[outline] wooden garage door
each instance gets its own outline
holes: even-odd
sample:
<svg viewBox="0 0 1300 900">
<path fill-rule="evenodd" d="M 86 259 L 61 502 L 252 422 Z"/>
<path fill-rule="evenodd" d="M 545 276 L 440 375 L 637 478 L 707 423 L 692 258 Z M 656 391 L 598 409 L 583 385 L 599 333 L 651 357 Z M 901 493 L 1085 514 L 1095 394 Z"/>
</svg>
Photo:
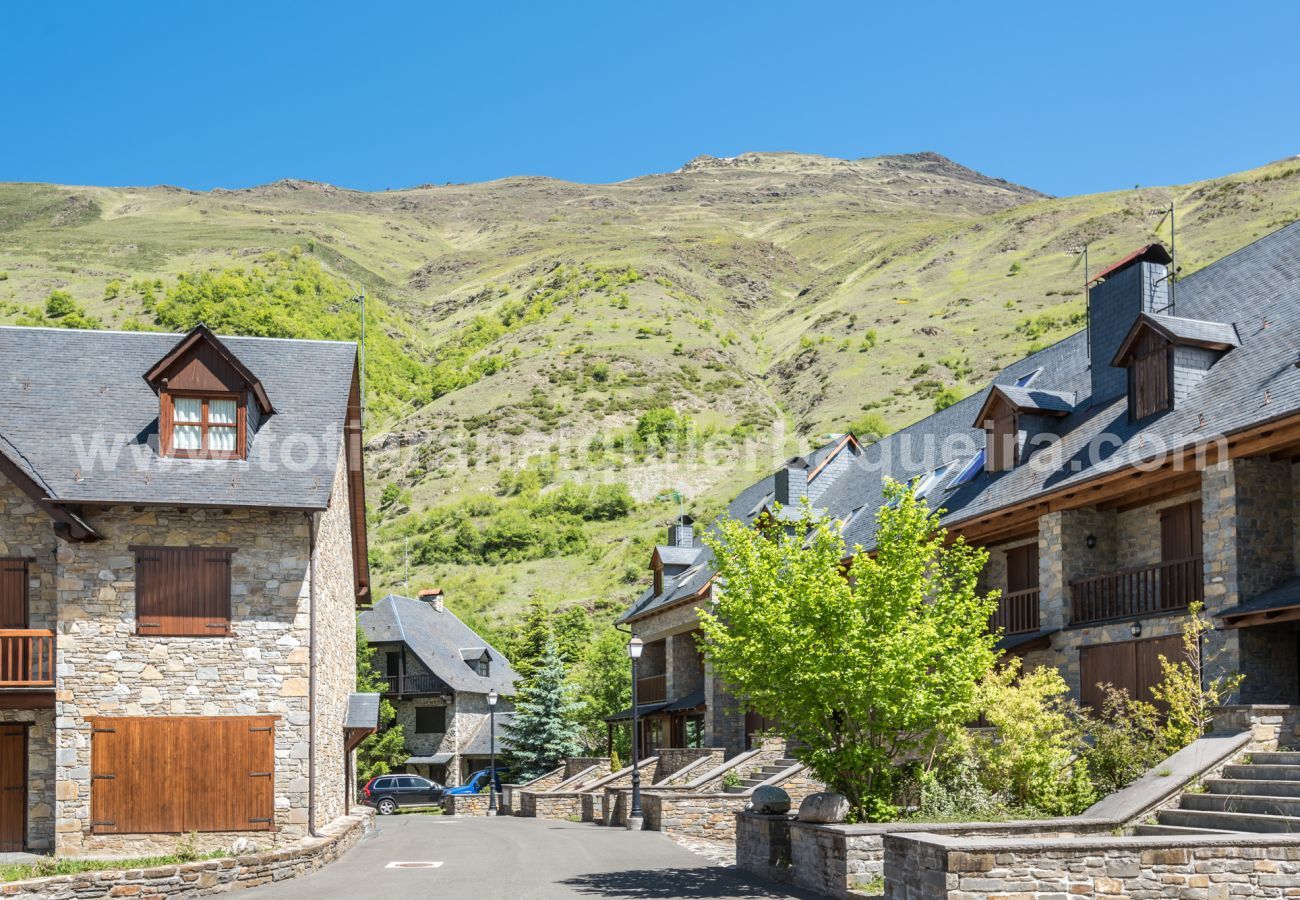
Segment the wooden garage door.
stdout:
<svg viewBox="0 0 1300 900">
<path fill-rule="evenodd" d="M 1171 663 L 1182 660 L 1182 640 L 1180 636 L 1164 637 L 1082 647 L 1080 651 L 1081 700 L 1084 705 L 1100 711 L 1105 697 L 1102 685 L 1109 684 L 1118 689 L 1124 689 L 1135 699 L 1152 702 L 1151 687 L 1162 681 L 1163 671 L 1158 658 L 1163 654 Z"/>
<path fill-rule="evenodd" d="M 100 717 L 92 720 L 92 828 L 95 833 L 115 834 L 271 830 L 274 818 L 275 717 L 173 717 L 117 718 Z"/>
<path fill-rule="evenodd" d="M 25 724 L 0 724 L 0 852 L 17 852 L 25 849 L 27 794 L 27 730 Z"/>
</svg>

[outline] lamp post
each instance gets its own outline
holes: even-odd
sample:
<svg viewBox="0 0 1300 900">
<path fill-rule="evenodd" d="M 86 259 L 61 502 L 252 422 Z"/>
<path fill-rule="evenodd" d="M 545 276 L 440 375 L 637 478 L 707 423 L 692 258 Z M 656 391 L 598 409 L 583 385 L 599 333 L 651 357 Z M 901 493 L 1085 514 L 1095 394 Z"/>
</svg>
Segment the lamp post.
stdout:
<svg viewBox="0 0 1300 900">
<path fill-rule="evenodd" d="M 631 746 L 633 763 L 631 805 L 627 821 L 627 830 L 642 830 L 643 820 L 640 799 L 639 734 L 637 675 L 637 665 L 644 649 L 644 642 L 638 637 L 634 635 L 628 643 L 628 654 L 631 661 L 632 693 L 632 725 Z"/>
<path fill-rule="evenodd" d="M 495 758 L 495 709 L 499 694 L 494 688 L 488 692 L 487 698 L 490 715 L 490 750 L 491 756 L 489 786 L 490 801 L 487 814 L 492 817 L 498 813 L 496 790 L 496 784 L 497 780 Z"/>
</svg>

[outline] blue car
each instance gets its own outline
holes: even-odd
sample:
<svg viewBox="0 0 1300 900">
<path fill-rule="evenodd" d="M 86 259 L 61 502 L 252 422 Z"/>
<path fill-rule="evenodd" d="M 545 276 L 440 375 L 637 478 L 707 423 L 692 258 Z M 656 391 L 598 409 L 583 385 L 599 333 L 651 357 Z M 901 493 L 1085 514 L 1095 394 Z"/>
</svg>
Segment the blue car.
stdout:
<svg viewBox="0 0 1300 900">
<path fill-rule="evenodd" d="M 472 772 L 464 784 L 454 787 L 447 788 L 444 793 L 458 795 L 475 794 L 485 790 L 490 775 L 491 769 L 483 769 Z M 507 774 L 508 770 L 498 767 L 496 771 L 496 789 L 499 794 L 501 790 L 501 779 L 503 774 Z"/>
</svg>

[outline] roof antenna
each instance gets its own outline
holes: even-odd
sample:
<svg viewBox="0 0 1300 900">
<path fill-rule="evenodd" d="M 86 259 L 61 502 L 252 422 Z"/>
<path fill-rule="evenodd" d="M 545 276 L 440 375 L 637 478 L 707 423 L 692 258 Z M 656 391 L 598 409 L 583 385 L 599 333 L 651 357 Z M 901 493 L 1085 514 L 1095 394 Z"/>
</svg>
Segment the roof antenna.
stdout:
<svg viewBox="0 0 1300 900">
<path fill-rule="evenodd" d="M 1084 276 L 1083 283 L 1083 298 L 1085 302 L 1085 329 L 1087 333 L 1087 357 L 1091 365 L 1092 351 L 1092 341 L 1090 317 L 1089 278 L 1089 245 L 1085 242 L 1083 246 L 1083 272 Z"/>
</svg>

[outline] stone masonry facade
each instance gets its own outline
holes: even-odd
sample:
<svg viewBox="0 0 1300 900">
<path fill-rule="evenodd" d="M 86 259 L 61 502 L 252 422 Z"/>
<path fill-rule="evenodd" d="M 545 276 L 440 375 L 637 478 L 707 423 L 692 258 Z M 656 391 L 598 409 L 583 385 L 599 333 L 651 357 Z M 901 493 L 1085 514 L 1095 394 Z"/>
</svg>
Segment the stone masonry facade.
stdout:
<svg viewBox="0 0 1300 900">
<path fill-rule="evenodd" d="M 103 540 L 89 543 L 56 542 L 48 518 L 9 483 L 0 478 L 0 554 L 31 558 L 31 626 L 57 629 L 57 675 L 53 711 L 8 710 L 0 714 L 7 721 L 30 721 L 29 842 L 33 849 L 52 848 L 65 855 L 171 852 L 176 835 L 95 835 L 91 828 L 91 717 L 275 715 L 274 832 L 200 834 L 203 849 L 227 846 L 240 835 L 262 844 L 293 842 L 307 834 L 310 709 L 308 705 L 311 523 L 306 513 L 253 509 L 101 507 L 85 514 Z M 322 826 L 344 814 L 345 797 L 344 715 L 355 676 L 354 594 L 345 465 L 340 457 L 329 510 L 317 517 L 316 595 L 317 599 L 316 822 Z M 152 637 L 135 634 L 135 559 L 132 546 L 233 546 L 230 636 L 217 638 Z"/>
</svg>

